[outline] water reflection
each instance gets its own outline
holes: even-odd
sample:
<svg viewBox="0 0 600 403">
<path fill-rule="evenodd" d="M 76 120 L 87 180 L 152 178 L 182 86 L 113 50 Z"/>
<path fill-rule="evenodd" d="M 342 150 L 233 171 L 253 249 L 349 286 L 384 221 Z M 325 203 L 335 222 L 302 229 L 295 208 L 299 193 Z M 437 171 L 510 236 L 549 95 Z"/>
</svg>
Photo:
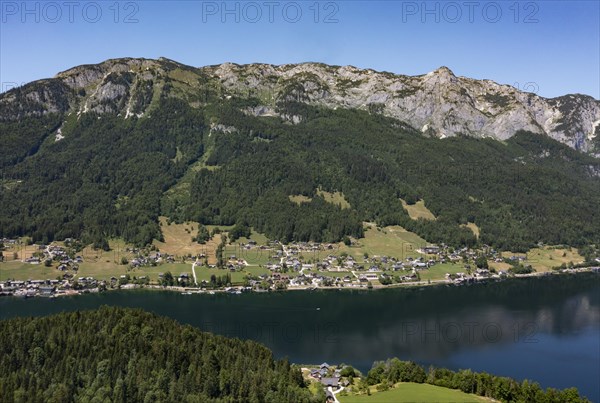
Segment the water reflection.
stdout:
<svg viewBox="0 0 600 403">
<path fill-rule="evenodd" d="M 368 369 L 373 361 L 395 356 L 420 362 L 454 368 L 467 368 L 520 378 L 534 379 L 544 386 L 564 387 L 576 386 L 593 401 L 600 401 L 597 381 L 600 373 L 600 275 L 589 274 L 574 276 L 551 276 L 547 278 L 523 279 L 461 287 L 427 287 L 420 289 L 393 289 L 374 292 L 342 291 L 233 295 L 182 295 L 166 292 L 116 292 L 72 298 L 19 300 L 11 298 L 0 299 L 0 317 L 44 315 L 65 310 L 94 308 L 103 304 L 140 307 L 219 334 L 257 340 L 271 348 L 276 356 L 288 356 L 293 362 L 302 363 L 328 362 L 349 363 L 364 371 Z"/>
</svg>

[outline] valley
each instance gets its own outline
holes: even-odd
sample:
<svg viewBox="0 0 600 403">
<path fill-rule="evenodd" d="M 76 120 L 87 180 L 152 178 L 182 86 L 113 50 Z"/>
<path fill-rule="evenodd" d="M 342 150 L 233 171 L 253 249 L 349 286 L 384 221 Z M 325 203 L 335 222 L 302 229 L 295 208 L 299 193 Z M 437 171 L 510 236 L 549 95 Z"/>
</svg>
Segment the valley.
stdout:
<svg viewBox="0 0 600 403">
<path fill-rule="evenodd" d="M 193 235 L 201 225 L 191 222 L 176 224 L 161 216 L 160 220 L 164 241 L 156 241 L 148 248 L 137 248 L 118 239 L 109 240 L 107 250 L 81 245 L 78 241 L 70 239 L 45 246 L 33 244 L 28 239 L 4 240 L 0 268 L 1 292 L 18 295 L 36 295 L 43 289 L 52 296 L 126 288 L 156 287 L 178 291 L 238 290 L 270 291 L 316 289 L 367 289 L 400 286 L 417 286 L 441 284 L 465 284 L 475 281 L 496 280 L 513 276 L 533 276 L 553 273 L 598 270 L 600 259 L 585 258 L 574 248 L 544 246 L 532 249 L 526 253 L 499 252 L 489 248 L 454 248 L 429 244 L 423 239 L 399 226 L 379 227 L 373 223 L 363 223 L 365 237 L 336 243 L 280 243 L 252 230 L 248 236 L 229 241 L 233 227 L 208 226 L 207 230 L 213 235 L 203 243 L 196 242 Z"/>
<path fill-rule="evenodd" d="M 600 403 L 600 57 L 600 3 L 587 0 L 525 2 L 293 1 L 155 1 L 109 2 L 0 2 L 0 403 L 383 403 L 387 402 Z"/>
</svg>

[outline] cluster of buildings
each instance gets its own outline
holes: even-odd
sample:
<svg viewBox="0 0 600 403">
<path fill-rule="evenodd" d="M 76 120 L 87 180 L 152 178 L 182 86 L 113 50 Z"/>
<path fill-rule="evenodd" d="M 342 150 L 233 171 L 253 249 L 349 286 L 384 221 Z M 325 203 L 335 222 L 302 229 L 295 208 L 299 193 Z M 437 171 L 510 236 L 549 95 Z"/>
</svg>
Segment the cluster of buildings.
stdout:
<svg viewBox="0 0 600 403">
<path fill-rule="evenodd" d="M 25 298 L 40 296 L 45 297 L 53 297 L 63 295 L 74 295 L 82 293 L 90 293 L 99 292 L 101 288 L 107 284 L 101 282 L 91 277 L 79 277 L 76 281 L 64 280 L 32 280 L 22 281 L 8 280 L 0 283 L 0 295 L 24 297 Z"/>
<path fill-rule="evenodd" d="M 310 377 L 314 379 L 319 381 L 324 387 L 331 387 L 335 390 L 341 387 L 345 387 L 349 385 L 349 380 L 341 377 L 342 369 L 330 365 L 324 362 L 318 368 L 314 368 L 310 369 Z"/>
<path fill-rule="evenodd" d="M 155 266 L 159 264 L 166 263 L 174 263 L 175 261 L 174 256 L 167 254 L 163 254 L 160 252 L 152 252 L 147 255 L 143 255 L 138 249 L 126 249 L 127 252 L 131 253 L 135 253 L 137 256 L 130 261 L 129 264 L 131 268 L 137 268 L 145 266 Z"/>
</svg>

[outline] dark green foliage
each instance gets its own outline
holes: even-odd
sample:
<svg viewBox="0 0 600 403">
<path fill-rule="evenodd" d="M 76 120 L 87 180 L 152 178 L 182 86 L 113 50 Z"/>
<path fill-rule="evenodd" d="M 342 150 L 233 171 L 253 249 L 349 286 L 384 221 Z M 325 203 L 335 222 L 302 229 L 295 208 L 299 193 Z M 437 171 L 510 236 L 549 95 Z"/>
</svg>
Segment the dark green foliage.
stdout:
<svg viewBox="0 0 600 403">
<path fill-rule="evenodd" d="M 23 318 L 0 321 L 0 401 L 8 403 L 17 401 L 48 402 L 100 401 L 115 402 L 139 402 L 148 401 L 181 402 L 241 401 L 254 402 L 309 402 L 312 394 L 306 389 L 298 369 L 291 366 L 287 360 L 275 361 L 267 348 L 253 341 L 243 341 L 210 334 L 140 310 L 104 307 L 93 311 L 67 313 L 41 318 Z"/>
<path fill-rule="evenodd" d="M 0 138 L 2 141 L 2 150 L 10 150 L 10 152 L 0 152 L 0 169 L 20 162 L 26 157 L 35 154 L 38 150 L 41 143 L 49 134 L 56 131 L 60 126 L 59 116 L 55 115 L 52 115 L 41 118 L 25 118 L 17 122 L 0 122 Z M 5 178 L 0 177 L 0 180 L 18 180 L 23 178 L 6 176 Z"/>
<path fill-rule="evenodd" d="M 423 383 L 427 377 L 425 372 L 421 366 L 412 362 L 402 361 L 396 358 L 394 358 L 385 362 L 375 362 L 372 369 L 368 372 L 366 380 L 369 385 L 374 385 L 385 381 L 394 384 L 398 382 L 410 382 Z"/>
<path fill-rule="evenodd" d="M 508 271 L 515 274 L 528 274 L 534 272 L 534 269 L 529 265 L 525 266 L 521 264 L 518 264 L 508 269 Z"/>
<path fill-rule="evenodd" d="M 489 265 L 486 257 L 484 256 L 480 256 L 476 258 L 475 263 L 476 266 L 481 269 L 488 269 L 489 267 Z"/>
<path fill-rule="evenodd" d="M 485 95 L 485 97 L 486 101 L 494 103 L 498 106 L 501 107 L 506 107 L 510 102 L 510 97 L 508 96 L 497 94 L 489 94 L 489 93 Z"/>
<path fill-rule="evenodd" d="M 381 276 L 379 279 L 380 284 L 385 285 L 389 285 L 393 283 L 393 281 L 391 277 L 387 276 Z"/>
<path fill-rule="evenodd" d="M 203 117 L 176 100 L 168 100 L 149 118 L 141 120 L 89 113 L 82 116 L 73 130 L 62 141 L 45 145 L 45 149 L 17 165 L 6 170 L 8 178 L 13 174 L 24 181 L 0 193 L 0 234 L 9 236 L 30 235 L 37 241 L 44 239 L 82 238 L 87 242 L 102 245 L 109 236 L 121 236 L 130 242 L 143 245 L 162 238 L 158 224 L 161 197 L 185 171 L 186 167 L 202 155 Z M 182 157 L 176 162 L 177 149 L 182 150 Z"/>
<path fill-rule="evenodd" d="M 281 114 L 300 117 L 299 125 L 279 118 L 254 117 L 244 114 L 241 109 L 258 103 L 257 99 L 225 99 L 212 93 L 211 83 L 202 109 L 192 109 L 188 103 L 168 96 L 175 89 L 167 81 L 162 90 L 160 103 L 142 118 L 88 113 L 73 121 L 60 143 L 46 138 L 67 116 L 23 119 L 20 123 L 0 122 L 0 142 L 11 144 L 0 163 L 5 165 L 0 193 L 0 236 L 30 235 L 37 241 L 75 237 L 94 244 L 115 236 L 142 245 L 161 238 L 158 215 L 165 215 L 177 223 L 190 219 L 204 224 L 235 225 L 233 239 L 248 233 L 249 227 L 281 241 L 337 241 L 363 235 L 363 221 L 402 226 L 431 242 L 470 246 L 480 243 L 517 252 L 527 250 L 538 242 L 578 246 L 600 244 L 600 178 L 593 174 L 600 171 L 599 160 L 580 153 L 544 136 L 521 132 L 505 142 L 459 137 L 442 140 L 425 137 L 403 123 L 364 111 L 328 110 L 295 102 L 288 94 L 302 95 L 301 88 L 294 87 L 276 103 Z M 437 220 L 412 220 L 402 207 L 400 197 L 411 204 L 422 198 Z M 152 83 L 139 81 L 134 108 L 141 108 L 152 100 Z M 343 210 L 317 194 L 317 189 L 342 193 L 352 208 Z M 481 230 L 480 239 L 460 224 L 476 223 Z M 214 121 L 233 131 L 210 130 L 205 122 Z M 289 200 L 290 195 L 304 195 L 312 201 L 298 204 Z M 127 74 L 110 77 L 116 82 L 126 84 L 132 80 Z M 203 165 L 216 168 L 197 170 Z M 15 139 L 26 138 L 20 145 Z"/>
<path fill-rule="evenodd" d="M 232 242 L 242 237 L 244 237 L 249 238 L 251 234 L 251 230 L 247 223 L 237 223 L 229 232 L 229 237 Z"/>
<path fill-rule="evenodd" d="M 196 237 L 195 236 L 195 241 L 199 243 L 200 244 L 205 244 L 209 239 L 210 241 L 210 234 L 208 230 L 204 225 L 200 225 L 198 229 L 198 233 Z"/>
<path fill-rule="evenodd" d="M 213 288 L 218 288 L 231 285 L 231 276 L 228 272 L 227 274 L 221 276 L 217 276 L 213 274 L 211 275 L 209 285 Z"/>
<path fill-rule="evenodd" d="M 341 370 L 340 375 L 343 377 L 353 377 L 357 376 L 357 372 L 356 371 L 352 366 L 348 365 L 347 365 Z"/>
<path fill-rule="evenodd" d="M 160 281 L 161 285 L 166 286 L 172 286 L 176 284 L 176 280 L 175 279 L 170 271 L 168 271 L 164 273 L 162 278 Z"/>
<path fill-rule="evenodd" d="M 479 373 L 468 370 L 453 371 L 448 369 L 430 367 L 428 373 L 418 364 L 393 358 L 383 362 L 374 362 L 372 369 L 367 373 L 366 381 L 368 385 L 382 384 L 387 385 L 392 385 L 398 382 L 406 382 L 425 383 L 448 388 L 461 390 L 466 393 L 474 394 L 505 402 L 555 403 L 570 402 L 590 402 L 585 398 L 580 396 L 576 388 L 569 388 L 561 391 L 551 388 L 544 390 L 538 384 L 525 380 L 521 383 L 510 378 L 491 375 L 484 372 Z"/>
<path fill-rule="evenodd" d="M 222 224 L 232 224 L 242 218 L 257 229 L 281 240 L 341 240 L 344 235 L 360 236 L 360 220 L 376 221 L 381 225 L 399 224 L 432 242 L 444 242 L 455 245 L 472 245 L 477 242 L 471 231 L 458 225 L 474 221 L 481 229 L 481 241 L 503 249 L 526 250 L 540 240 L 549 244 L 563 243 L 581 245 L 597 242 L 600 231 L 600 217 L 594 212 L 600 200 L 600 181 L 590 174 L 590 167 L 599 167 L 598 160 L 584 155 L 544 136 L 520 133 L 504 144 L 493 140 L 481 140 L 463 137 L 442 140 L 425 138 L 392 120 L 358 111 L 317 109 L 296 103 L 285 104 L 285 113 L 301 116 L 304 122 L 297 125 L 280 124 L 277 119 L 257 119 L 240 114 L 233 103 L 221 105 L 218 113 L 225 118 L 223 124 L 237 127 L 240 132 L 217 136 L 208 164 L 222 167 L 214 171 L 200 170 L 192 184 L 191 206 L 187 218 Z M 411 220 L 402 208 L 399 198 L 412 202 L 422 198 L 437 217 L 437 221 Z M 339 210 L 315 194 L 318 187 L 331 192 L 341 191 L 352 206 L 351 211 Z M 298 205 L 289 201 L 288 196 L 296 194 L 312 197 L 312 201 Z M 271 141 L 256 141 L 266 137 Z M 582 195 L 573 199 L 572 194 Z"/>
</svg>

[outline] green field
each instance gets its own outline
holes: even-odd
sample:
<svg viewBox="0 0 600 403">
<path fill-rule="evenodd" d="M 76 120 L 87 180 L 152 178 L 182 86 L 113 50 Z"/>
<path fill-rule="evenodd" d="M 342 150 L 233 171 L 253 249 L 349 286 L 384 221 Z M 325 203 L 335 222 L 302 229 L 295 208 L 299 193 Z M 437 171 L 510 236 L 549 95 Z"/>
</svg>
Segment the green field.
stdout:
<svg viewBox="0 0 600 403">
<path fill-rule="evenodd" d="M 263 250 L 257 247 L 248 250 L 240 247 L 240 244 L 246 244 L 251 240 L 255 241 L 258 246 L 267 245 L 269 239 L 263 234 L 252 230 L 250 238 L 241 237 L 234 242 L 226 246 L 223 253 L 223 257 L 226 259 L 231 256 L 235 256 L 239 259 L 242 259 L 246 261 L 250 267 L 256 266 L 263 266 L 270 262 L 274 262 L 277 260 L 270 257 L 276 253 L 274 250 Z"/>
<path fill-rule="evenodd" d="M 273 251 L 263 250 L 258 249 L 244 250 L 240 248 L 236 245 L 228 245 L 224 250 L 223 255 L 226 260 L 231 256 L 235 256 L 239 259 L 243 259 L 247 262 L 249 266 L 256 266 L 265 265 L 269 262 L 274 262 L 278 260 L 271 258 Z"/>
<path fill-rule="evenodd" d="M 420 402 L 486 402 L 491 401 L 481 397 L 464 393 L 460 391 L 427 384 L 405 383 L 400 383 L 394 388 L 387 391 L 377 392 L 374 387 L 371 390 L 371 396 L 365 395 L 360 395 L 338 396 L 338 400 L 342 403 L 368 403 L 366 402 L 379 403 Z"/>
<path fill-rule="evenodd" d="M 358 262 L 362 262 L 364 253 L 368 253 L 369 257 L 376 256 L 383 256 L 394 257 L 400 259 L 404 259 L 408 257 L 417 257 L 422 256 L 415 251 L 419 248 L 428 244 L 425 240 L 399 226 L 391 226 L 383 228 L 378 228 L 373 224 L 369 223 L 365 223 L 367 229 L 363 238 L 356 240 L 356 244 L 349 247 L 340 242 L 339 248 L 335 253 L 340 253 L 345 252 L 354 257 Z"/>
<path fill-rule="evenodd" d="M 441 264 L 437 264 L 428 269 L 420 270 L 418 271 L 421 281 L 433 280 L 445 280 L 446 278 L 445 273 L 455 274 L 459 272 L 466 273 L 466 270 L 462 264 L 448 263 Z M 412 270 L 402 270 L 396 271 L 390 270 L 386 270 L 382 272 L 392 277 L 397 276 L 404 276 L 412 273 Z"/>
<path fill-rule="evenodd" d="M 131 269 L 125 265 L 116 265 L 112 268 L 98 269 L 96 264 L 90 264 L 82 263 L 79 271 L 78 276 L 90 276 L 99 279 L 109 279 L 113 276 L 118 278 L 121 275 L 129 274 L 132 277 L 148 276 L 152 282 L 157 282 L 159 278 L 159 273 L 171 272 L 175 278 L 186 272 L 193 280 L 192 263 L 167 263 L 156 266 L 141 267 L 136 269 Z M 256 267 L 247 267 L 242 271 L 231 272 L 223 269 L 209 268 L 202 266 L 197 266 L 195 270 L 198 282 L 204 281 L 210 281 L 211 275 L 220 276 L 231 274 L 232 283 L 239 285 L 244 282 L 244 277 L 248 275 L 256 276 L 270 273 L 267 269 Z"/>
<path fill-rule="evenodd" d="M 122 265 L 111 262 L 84 262 L 80 264 L 78 272 L 74 273 L 75 277 L 93 277 L 99 280 L 108 280 L 112 277 L 118 278 L 122 275 L 128 274 L 132 277 L 148 276 L 151 282 L 158 282 L 159 274 L 169 271 L 176 277 L 183 273 L 187 273 L 192 279 L 192 263 L 167 263 L 156 266 L 148 266 L 132 269 L 127 265 Z M 9 279 L 20 280 L 38 279 L 36 280 L 55 279 L 64 273 L 56 270 L 56 264 L 50 268 L 46 267 L 42 264 L 35 265 L 16 261 L 14 262 L 0 263 L 0 281 L 5 281 Z M 245 276 L 250 274 L 256 276 L 269 273 L 267 269 L 256 267 L 248 267 L 240 272 L 230 272 L 226 270 L 213 269 L 204 267 L 196 267 L 197 281 L 210 280 L 211 275 L 222 276 L 229 273 L 234 284 L 242 284 Z"/>
<path fill-rule="evenodd" d="M 525 257 L 525 261 L 521 262 L 525 265 L 530 265 L 538 272 L 550 271 L 554 267 L 559 266 L 563 263 L 568 264 L 572 262 L 575 264 L 580 263 L 584 261 L 584 257 L 580 255 L 576 248 L 564 248 L 547 246 L 540 248 L 534 248 L 525 253 L 502 252 L 501 256 L 505 258 L 516 256 Z"/>
<path fill-rule="evenodd" d="M 230 274 L 233 285 L 239 285 L 243 284 L 245 277 L 249 275 L 256 276 L 264 274 L 268 274 L 271 272 L 265 268 L 253 267 L 247 267 L 240 271 L 231 272 L 228 270 L 212 268 L 202 267 L 196 266 L 196 274 L 198 282 L 210 280 L 211 275 L 220 276 Z M 189 274 L 192 275 L 191 268 L 191 264 L 190 267 Z"/>
<path fill-rule="evenodd" d="M 577 249 L 573 248 L 568 249 L 562 248 L 557 248 L 545 247 L 543 248 L 534 248 L 529 251 L 526 256 L 527 257 L 526 264 L 531 264 L 534 269 L 539 272 L 548 271 L 554 267 L 559 266 L 563 263 L 568 264 L 572 262 L 575 264 L 580 263 L 584 261 L 584 257 L 579 254 Z"/>
<path fill-rule="evenodd" d="M 343 209 L 348 209 L 352 206 L 347 201 L 344 196 L 342 192 L 336 192 L 332 193 L 318 189 L 317 194 L 322 197 L 328 202 L 339 206 Z"/>
<path fill-rule="evenodd" d="M 196 274 L 198 282 L 205 281 L 210 281 L 211 275 L 219 276 L 223 276 L 227 274 L 231 274 L 231 279 L 233 284 L 239 284 L 243 283 L 243 279 L 248 274 L 241 272 L 231 272 L 227 270 L 202 267 L 196 267 Z M 190 265 L 189 273 L 191 278 L 192 274 Z"/>
<path fill-rule="evenodd" d="M 420 218 L 427 220 L 435 220 L 436 218 L 434 214 L 425 206 L 424 200 L 418 200 L 415 204 L 411 205 L 407 204 L 404 200 L 400 199 L 404 209 L 405 209 L 411 218 L 411 219 L 416 220 Z"/>
<path fill-rule="evenodd" d="M 5 281 L 10 279 L 19 280 L 30 280 L 28 279 L 37 280 L 56 279 L 61 273 L 54 268 L 45 267 L 44 264 L 36 264 L 23 263 L 20 261 L 8 262 L 0 263 L 0 281 Z"/>
<path fill-rule="evenodd" d="M 441 264 L 436 264 L 428 269 L 420 270 L 419 273 L 421 280 L 441 280 L 445 279 L 445 273 L 455 274 L 459 272 L 466 273 L 466 270 L 462 264 L 448 263 L 443 263 Z"/>
</svg>

